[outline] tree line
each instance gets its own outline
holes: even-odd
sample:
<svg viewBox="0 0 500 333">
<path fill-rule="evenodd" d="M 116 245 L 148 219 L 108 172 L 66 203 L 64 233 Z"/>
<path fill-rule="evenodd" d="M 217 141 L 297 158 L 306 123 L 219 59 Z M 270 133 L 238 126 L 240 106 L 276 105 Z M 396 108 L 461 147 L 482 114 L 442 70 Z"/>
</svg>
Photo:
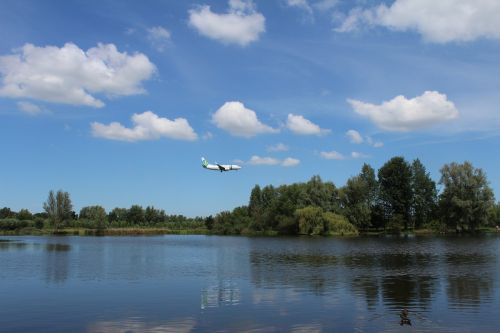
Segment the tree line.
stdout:
<svg viewBox="0 0 500 333">
<path fill-rule="evenodd" d="M 73 205 L 69 193 L 61 190 L 55 192 L 51 190 L 46 201 L 43 204 L 44 212 L 35 214 L 31 214 L 27 209 L 23 209 L 16 213 L 5 207 L 0 210 L 0 229 L 7 230 L 13 230 L 31 227 L 39 229 L 46 228 L 51 228 L 56 231 L 66 228 L 80 228 L 95 229 L 118 228 L 167 228 L 171 230 L 193 230 L 206 228 L 202 217 L 190 218 L 180 215 L 167 215 L 164 210 L 155 208 L 152 206 L 143 207 L 139 205 L 133 205 L 129 208 L 114 208 L 108 214 L 104 207 L 97 205 L 82 207 L 78 215 L 73 209 Z"/>
<path fill-rule="evenodd" d="M 397 232 L 424 228 L 439 231 L 475 231 L 482 226 L 495 226 L 500 224 L 500 203 L 496 203 L 485 173 L 468 162 L 446 164 L 440 169 L 441 175 L 438 183 L 443 189 L 439 192 L 436 183 L 419 159 L 409 162 L 402 157 L 393 157 L 376 172 L 368 163 L 363 165 L 359 174 L 348 179 L 343 187 L 337 188 L 332 182 L 324 181 L 318 176 L 314 176 L 307 182 L 276 187 L 269 185 L 262 188 L 257 185 L 252 189 L 248 205 L 207 218 L 206 223 L 208 229 L 216 233 L 230 234 L 249 233 L 308 234 L 355 234 L 359 232 L 376 231 Z"/>
<path fill-rule="evenodd" d="M 339 188 L 332 182 L 322 180 L 320 176 L 313 176 L 308 182 L 277 186 L 267 185 L 262 188 L 256 184 L 251 191 L 248 205 L 237 207 L 231 211 L 224 211 L 214 216 L 190 218 L 180 215 L 167 215 L 164 210 L 149 206 L 133 205 L 129 208 L 115 208 L 108 212 L 100 205 L 82 207 L 78 215 L 74 210 L 69 193 L 62 191 L 50 191 L 47 199 L 43 204 L 44 212 L 33 214 L 26 209 L 15 212 L 6 207 L 0 209 L 0 229 L 13 230 L 30 227 L 39 229 L 52 228 L 57 231 L 62 228 L 84 228 L 97 229 L 134 227 L 147 228 L 154 227 L 175 230 L 206 230 L 211 233 L 222 234 L 296 234 L 319 235 L 337 234 L 346 235 L 370 231 L 396 232 L 422 228 L 440 231 L 474 231 L 481 227 L 500 225 L 500 203 L 496 203 L 485 173 L 468 162 L 446 164 L 440 169 L 441 176 L 437 184 L 418 158 L 410 163 L 402 157 L 393 157 L 376 172 L 370 165 L 365 163 L 358 174 L 348 179 L 345 185 Z"/>
</svg>

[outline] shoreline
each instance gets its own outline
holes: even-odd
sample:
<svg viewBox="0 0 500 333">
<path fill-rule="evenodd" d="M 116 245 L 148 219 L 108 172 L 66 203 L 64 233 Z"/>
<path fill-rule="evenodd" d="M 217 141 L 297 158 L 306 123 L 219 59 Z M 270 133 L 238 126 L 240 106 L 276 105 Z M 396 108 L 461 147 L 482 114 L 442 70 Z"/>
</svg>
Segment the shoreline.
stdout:
<svg viewBox="0 0 500 333">
<path fill-rule="evenodd" d="M 186 229 L 174 230 L 166 228 L 115 228 L 101 229 L 79 228 L 67 228 L 58 230 L 48 229 L 24 228 L 15 230 L 0 230 L 0 236 L 132 236 L 165 235 L 206 235 L 229 236 L 242 236 L 253 237 L 257 236 L 268 237 L 279 237 L 283 236 L 290 237 L 302 237 L 307 235 L 290 235 L 280 234 L 274 231 L 245 233 L 239 234 L 223 234 L 213 233 L 206 229 Z M 394 233 L 382 230 L 380 231 L 366 231 L 351 235 L 336 234 L 309 236 L 310 237 L 339 237 L 346 238 L 372 236 L 396 236 L 403 237 L 426 236 L 441 236 L 464 235 L 500 235 L 500 231 L 494 228 L 491 227 L 487 228 L 482 228 L 473 233 L 468 232 L 458 233 L 453 230 L 449 230 L 445 232 L 441 232 L 428 229 L 416 229 Z"/>
</svg>

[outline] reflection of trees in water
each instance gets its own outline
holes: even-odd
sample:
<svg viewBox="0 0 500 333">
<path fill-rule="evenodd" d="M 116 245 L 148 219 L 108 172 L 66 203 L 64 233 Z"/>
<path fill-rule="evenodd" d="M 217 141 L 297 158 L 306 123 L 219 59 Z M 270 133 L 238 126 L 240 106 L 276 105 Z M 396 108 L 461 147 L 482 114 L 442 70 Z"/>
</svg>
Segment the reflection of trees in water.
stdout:
<svg viewBox="0 0 500 333">
<path fill-rule="evenodd" d="M 0 240 L 0 250 L 22 250 L 27 248 L 28 244 L 23 242 L 12 241 L 8 240 Z"/>
<path fill-rule="evenodd" d="M 492 276 L 478 276 L 474 275 L 464 276 L 455 276 L 449 275 L 448 280 L 447 293 L 450 304 L 454 307 L 462 308 L 465 307 L 473 307 L 478 306 L 485 301 L 491 301 L 493 297 L 494 287 Z"/>
<path fill-rule="evenodd" d="M 447 287 L 446 289 L 449 303 L 454 307 L 462 308 L 465 307 L 476 307 L 485 301 L 491 302 L 494 291 L 494 275 L 496 271 L 496 257 L 490 253 L 453 253 L 446 256 L 445 261 L 448 266 Z"/>
<path fill-rule="evenodd" d="M 274 253 L 267 253 L 253 252 L 250 254 L 252 282 L 258 287 L 278 287 L 287 286 L 312 292 L 316 294 L 321 294 L 327 291 L 334 289 L 336 284 L 336 275 L 335 268 L 337 265 L 338 260 L 334 255 L 320 254 Z"/>
<path fill-rule="evenodd" d="M 48 243 L 43 246 L 45 250 L 45 264 L 44 264 L 46 280 L 48 282 L 56 283 L 60 283 L 64 282 L 67 278 L 69 274 L 69 252 L 71 251 L 71 247 L 69 244 L 55 243 Z"/>
<path fill-rule="evenodd" d="M 240 294 L 240 290 L 237 285 L 228 281 L 229 282 L 222 282 L 218 285 L 209 287 L 202 290 L 201 295 L 201 308 L 203 309 L 213 307 L 217 307 L 227 305 L 239 305 L 241 297 Z"/>
<path fill-rule="evenodd" d="M 385 304 L 391 307 L 401 308 L 404 307 L 412 307 L 416 305 L 424 309 L 430 306 L 433 294 L 435 293 L 436 289 L 437 278 L 429 276 L 413 275 L 400 275 L 396 276 L 387 276 L 382 279 L 382 293 Z"/>
<path fill-rule="evenodd" d="M 347 269 L 345 273 L 348 277 L 348 281 L 354 293 L 364 297 L 370 310 L 375 308 L 380 296 L 385 304 L 392 306 L 404 306 L 417 305 L 424 308 L 429 306 L 438 280 L 434 275 L 437 268 L 438 257 L 434 255 L 418 253 L 380 253 L 376 254 L 354 253 L 345 256 L 342 261 Z"/>
</svg>

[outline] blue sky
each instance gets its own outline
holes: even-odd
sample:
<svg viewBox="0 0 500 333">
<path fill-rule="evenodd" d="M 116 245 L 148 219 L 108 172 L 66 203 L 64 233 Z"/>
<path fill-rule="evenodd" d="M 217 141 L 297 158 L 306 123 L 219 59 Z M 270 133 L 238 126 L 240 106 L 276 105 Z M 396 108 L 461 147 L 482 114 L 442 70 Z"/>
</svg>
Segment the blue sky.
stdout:
<svg viewBox="0 0 500 333">
<path fill-rule="evenodd" d="M 367 162 L 377 170 L 391 157 L 420 158 L 435 180 L 439 180 L 439 170 L 445 163 L 469 161 L 486 171 L 497 198 L 500 194 L 500 159 L 498 155 L 500 116 L 500 4 L 489 0 L 436 2 L 428 0 L 362 1 L 333 0 L 127 1 L 1 1 L 0 7 L 0 206 L 40 211 L 50 189 L 69 191 L 77 211 L 83 206 L 99 204 L 106 208 L 155 205 L 170 214 L 209 215 L 247 203 L 253 185 L 277 185 L 305 181 L 317 174 L 340 187 Z M 221 174 L 201 169 L 201 155 L 211 162 L 242 164 L 243 170 Z"/>
</svg>

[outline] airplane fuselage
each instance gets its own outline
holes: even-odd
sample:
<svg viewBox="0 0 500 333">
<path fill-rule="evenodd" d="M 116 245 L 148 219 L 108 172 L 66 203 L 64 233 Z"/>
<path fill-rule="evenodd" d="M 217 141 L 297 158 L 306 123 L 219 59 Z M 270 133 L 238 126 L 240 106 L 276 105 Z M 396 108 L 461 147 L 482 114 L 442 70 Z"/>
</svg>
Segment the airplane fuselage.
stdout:
<svg viewBox="0 0 500 333">
<path fill-rule="evenodd" d="M 210 164 L 205 160 L 202 157 L 202 164 L 203 168 L 210 170 L 219 171 L 221 172 L 226 171 L 230 171 L 237 170 L 241 169 L 241 166 L 237 165 L 229 164 Z"/>
</svg>

